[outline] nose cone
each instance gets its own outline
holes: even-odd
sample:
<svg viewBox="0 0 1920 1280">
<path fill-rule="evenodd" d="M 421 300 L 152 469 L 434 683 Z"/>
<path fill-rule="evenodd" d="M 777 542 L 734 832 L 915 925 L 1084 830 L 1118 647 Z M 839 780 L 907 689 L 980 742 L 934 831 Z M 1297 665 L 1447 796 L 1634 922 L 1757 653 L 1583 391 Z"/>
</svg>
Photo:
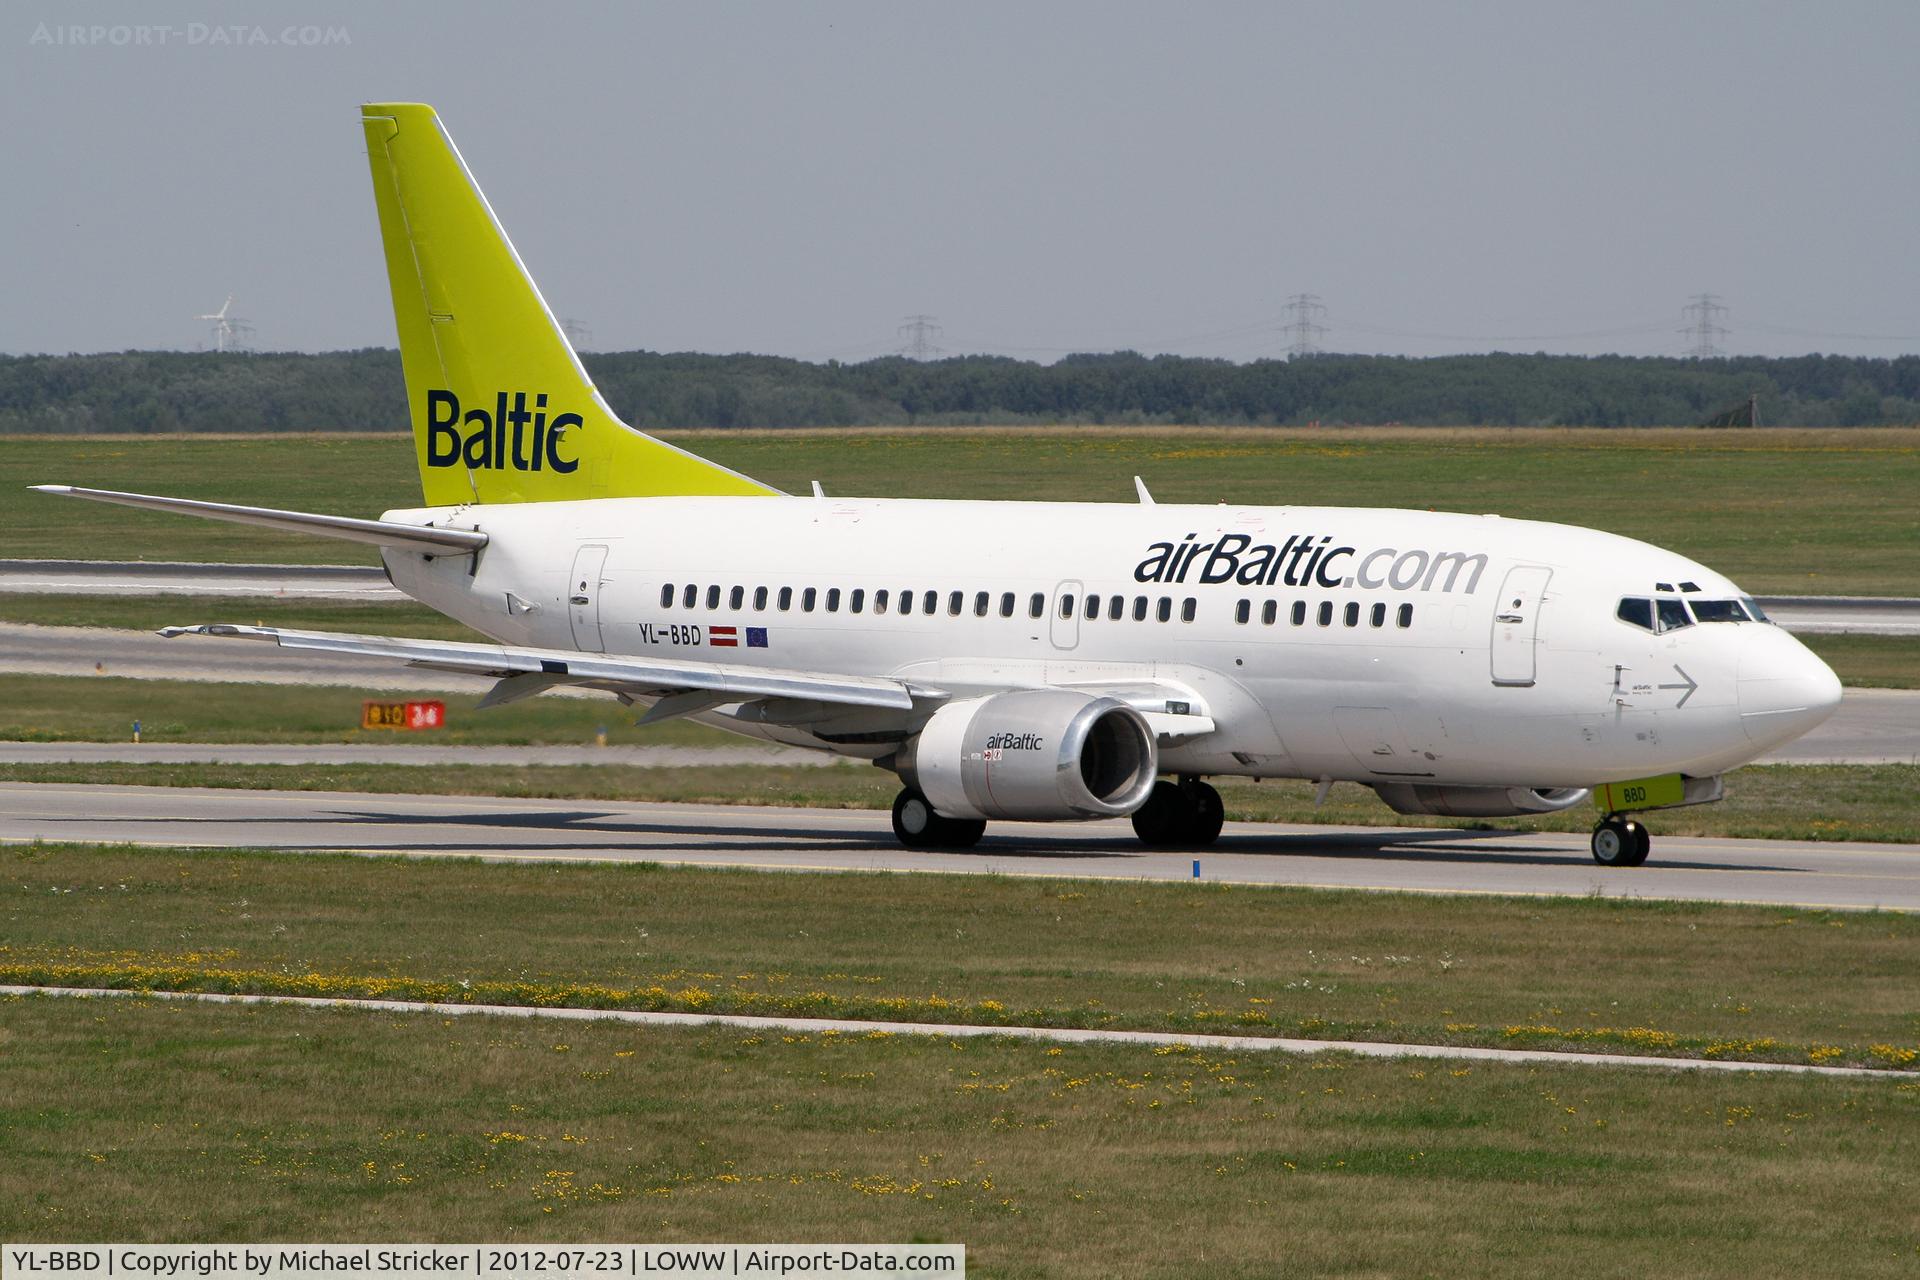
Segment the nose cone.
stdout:
<svg viewBox="0 0 1920 1280">
<path fill-rule="evenodd" d="M 1838 678 L 1824 662 L 1786 632 L 1772 626 L 1743 626 L 1744 637 L 1737 675 L 1738 703 L 1742 727 L 1749 739 L 1764 750 L 1796 739 L 1825 721 L 1840 703 L 1842 690 Z"/>
</svg>

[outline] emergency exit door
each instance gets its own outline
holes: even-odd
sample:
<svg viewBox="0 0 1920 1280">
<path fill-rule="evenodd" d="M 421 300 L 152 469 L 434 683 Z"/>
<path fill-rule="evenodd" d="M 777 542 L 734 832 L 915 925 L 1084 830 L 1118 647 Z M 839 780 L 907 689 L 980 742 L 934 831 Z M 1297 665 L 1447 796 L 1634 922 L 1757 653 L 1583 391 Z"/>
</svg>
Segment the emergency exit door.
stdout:
<svg viewBox="0 0 1920 1280">
<path fill-rule="evenodd" d="M 569 613 L 575 646 L 584 652 L 604 652 L 600 620 L 600 600 L 603 570 L 608 551 L 606 545 L 584 545 L 577 551 L 569 584 Z"/>
</svg>

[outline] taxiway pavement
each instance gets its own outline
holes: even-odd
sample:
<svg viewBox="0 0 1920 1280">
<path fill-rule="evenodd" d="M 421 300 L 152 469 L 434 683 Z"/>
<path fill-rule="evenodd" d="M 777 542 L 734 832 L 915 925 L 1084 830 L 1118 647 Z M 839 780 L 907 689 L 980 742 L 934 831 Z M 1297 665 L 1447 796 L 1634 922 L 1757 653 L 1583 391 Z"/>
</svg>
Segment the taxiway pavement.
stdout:
<svg viewBox="0 0 1920 1280">
<path fill-rule="evenodd" d="M 460 797 L 0 783 L 0 842 L 52 841 L 267 848 L 296 854 L 328 851 L 566 862 L 633 861 L 778 870 L 893 871 L 1187 881 L 1195 879 L 1195 853 L 1144 849 L 1124 822 L 992 827 L 978 848 L 962 852 L 903 849 L 895 842 L 886 813 L 866 811 Z M 1663 837 L 1656 832 L 1652 860 L 1640 869 L 1603 868 L 1591 861 L 1583 835 L 1229 823 L 1218 845 L 1197 854 L 1199 879 L 1218 882 L 1449 893 L 1569 895 L 1762 903 L 1842 909 L 1920 910 L 1920 845 Z"/>
</svg>

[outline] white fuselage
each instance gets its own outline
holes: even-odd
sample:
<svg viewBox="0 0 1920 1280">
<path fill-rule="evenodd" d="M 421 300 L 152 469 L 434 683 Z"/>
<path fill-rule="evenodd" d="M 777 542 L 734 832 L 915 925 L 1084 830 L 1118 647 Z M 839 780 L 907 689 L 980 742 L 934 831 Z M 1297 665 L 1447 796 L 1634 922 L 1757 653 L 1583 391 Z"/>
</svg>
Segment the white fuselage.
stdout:
<svg viewBox="0 0 1920 1280">
<path fill-rule="evenodd" d="M 1031 686 L 1146 682 L 1187 692 L 1217 730 L 1163 748 L 1160 768 L 1177 773 L 1559 788 L 1675 773 L 1717 775 L 1816 725 L 1839 699 L 1828 668 L 1785 632 L 1764 622 L 1696 623 L 1657 633 L 1616 617 L 1622 599 L 1736 601 L 1744 594 L 1720 574 L 1660 548 L 1594 530 L 1496 517 L 1381 509 L 784 498 L 650 498 L 394 511 L 388 519 L 483 529 L 492 541 L 476 558 L 387 551 L 389 575 L 403 591 L 504 643 L 897 678 L 957 694 Z M 870 709 L 803 729 L 714 707 L 699 718 L 747 734 L 869 757 L 884 755 Z"/>
</svg>

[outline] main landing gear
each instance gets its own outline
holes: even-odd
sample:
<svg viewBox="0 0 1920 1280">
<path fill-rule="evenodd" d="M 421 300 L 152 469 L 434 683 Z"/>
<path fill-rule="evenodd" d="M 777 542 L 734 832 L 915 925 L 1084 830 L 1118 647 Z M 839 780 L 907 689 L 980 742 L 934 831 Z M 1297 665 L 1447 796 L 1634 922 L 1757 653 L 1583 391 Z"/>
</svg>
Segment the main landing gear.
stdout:
<svg viewBox="0 0 1920 1280">
<path fill-rule="evenodd" d="M 897 797 L 892 808 L 892 824 L 895 835 L 902 845 L 911 848 L 943 848 L 958 849 L 974 847 L 983 836 L 986 824 L 984 820 L 969 820 L 944 817 L 934 812 L 927 800 L 917 790 L 905 789 Z"/>
<path fill-rule="evenodd" d="M 1591 838 L 1591 848 L 1594 859 L 1603 866 L 1618 867 L 1638 867 L 1646 862 L 1650 849 L 1650 835 L 1645 827 L 1629 818 L 1616 814 L 1607 816 L 1596 828 Z"/>
<path fill-rule="evenodd" d="M 1130 818 L 1136 834 L 1146 845 L 1160 847 L 1173 846 L 1202 847 L 1212 845 L 1221 833 L 1225 808 L 1217 789 L 1197 778 L 1184 778 L 1178 784 L 1163 779 L 1155 784 L 1147 800 Z"/>
</svg>

